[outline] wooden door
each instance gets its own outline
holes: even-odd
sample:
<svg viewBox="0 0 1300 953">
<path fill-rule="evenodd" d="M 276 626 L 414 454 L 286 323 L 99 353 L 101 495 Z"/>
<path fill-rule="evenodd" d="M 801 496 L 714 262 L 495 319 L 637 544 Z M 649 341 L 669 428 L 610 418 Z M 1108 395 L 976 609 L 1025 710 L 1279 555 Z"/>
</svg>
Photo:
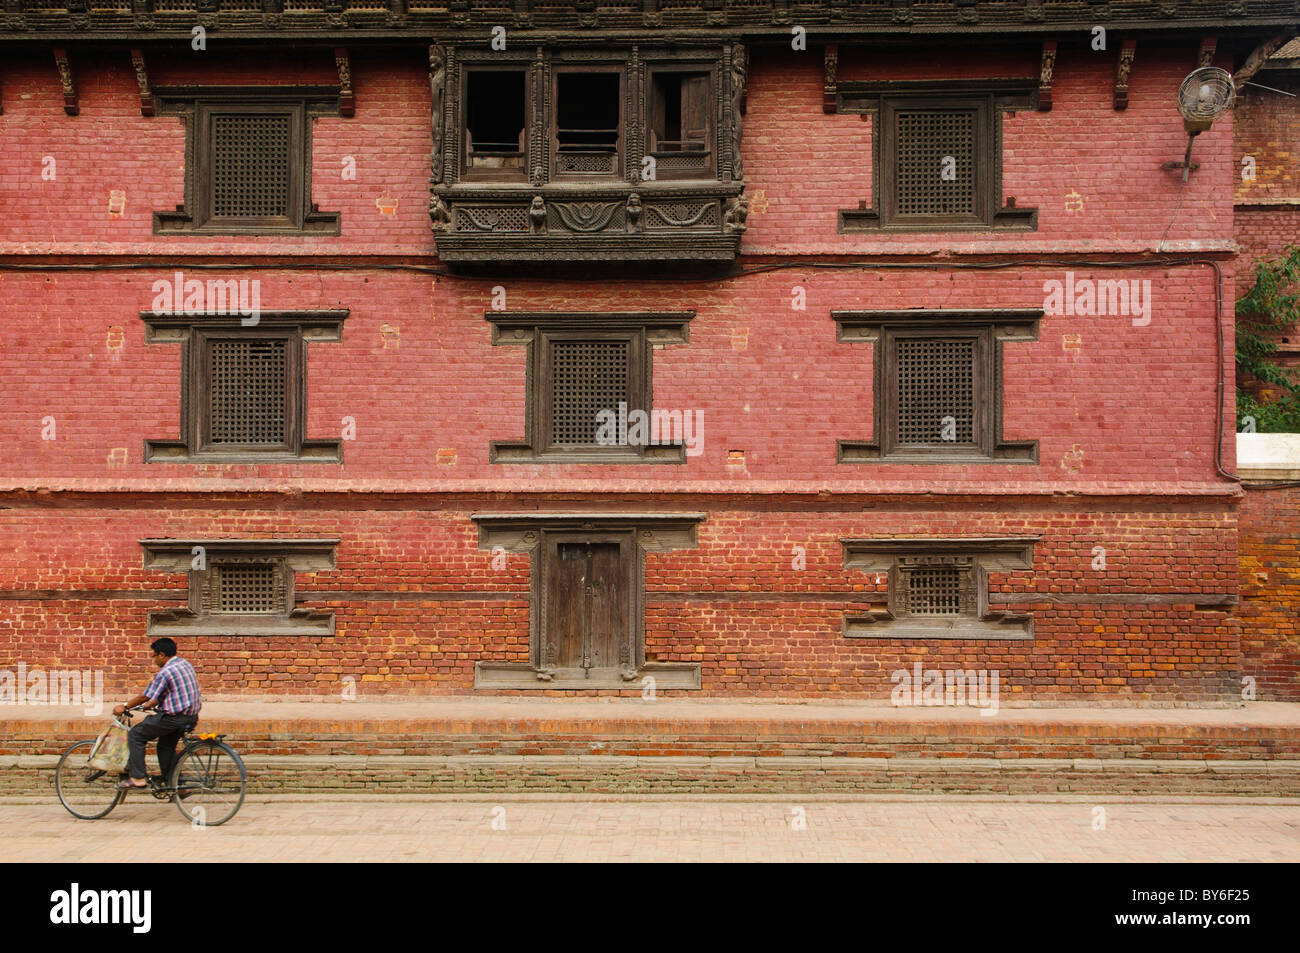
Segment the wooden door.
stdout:
<svg viewBox="0 0 1300 953">
<path fill-rule="evenodd" d="M 555 670 L 580 670 L 587 673 L 594 669 L 611 669 L 619 667 L 619 645 L 628 635 L 628 592 L 624 545 L 617 541 L 567 538 L 554 540 L 547 548 L 545 629 L 542 635 L 545 667 Z"/>
</svg>

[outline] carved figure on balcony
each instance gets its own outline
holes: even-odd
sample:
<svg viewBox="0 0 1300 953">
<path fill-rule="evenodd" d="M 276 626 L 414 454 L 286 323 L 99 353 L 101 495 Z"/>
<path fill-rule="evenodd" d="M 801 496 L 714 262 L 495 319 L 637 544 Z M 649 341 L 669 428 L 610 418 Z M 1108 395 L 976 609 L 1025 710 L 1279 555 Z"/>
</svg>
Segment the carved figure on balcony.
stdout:
<svg viewBox="0 0 1300 953">
<path fill-rule="evenodd" d="M 546 210 L 544 200 L 541 195 L 534 195 L 529 208 L 529 218 L 531 226 L 534 232 L 539 233 L 544 233 L 546 222 Z"/>
<path fill-rule="evenodd" d="M 636 232 L 640 230 L 640 221 L 642 213 L 642 204 L 638 193 L 633 192 L 629 195 L 625 211 L 625 215 L 627 231 L 632 232 Z"/>
<path fill-rule="evenodd" d="M 749 210 L 749 199 L 743 194 L 727 200 L 724 216 L 724 227 L 728 230 L 741 233 L 747 229 L 746 221 Z"/>
<path fill-rule="evenodd" d="M 435 194 L 431 196 L 429 203 L 429 213 L 432 225 L 432 230 L 436 232 L 445 232 L 450 230 L 451 224 L 451 218 L 449 210 L 441 197 Z"/>
</svg>

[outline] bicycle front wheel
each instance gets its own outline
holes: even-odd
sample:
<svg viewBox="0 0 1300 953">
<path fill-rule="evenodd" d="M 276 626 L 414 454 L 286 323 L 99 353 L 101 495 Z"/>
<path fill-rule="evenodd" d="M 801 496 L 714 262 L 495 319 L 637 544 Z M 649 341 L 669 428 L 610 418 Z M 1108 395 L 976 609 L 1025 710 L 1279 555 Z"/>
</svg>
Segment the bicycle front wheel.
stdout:
<svg viewBox="0 0 1300 953">
<path fill-rule="evenodd" d="M 246 786 L 246 772 L 242 761 L 234 750 L 224 743 L 214 741 L 198 742 L 182 752 L 172 774 L 171 785 L 176 793 L 174 802 L 182 814 L 196 826 L 217 826 L 230 820 L 242 805 Z"/>
<path fill-rule="evenodd" d="M 55 769 L 55 789 L 60 801 L 69 812 L 79 819 L 97 819 L 105 816 L 121 801 L 126 792 L 115 788 L 123 773 L 113 771 L 107 772 L 92 767 L 87 763 L 97 739 L 86 739 L 75 743 L 64 752 Z"/>
</svg>

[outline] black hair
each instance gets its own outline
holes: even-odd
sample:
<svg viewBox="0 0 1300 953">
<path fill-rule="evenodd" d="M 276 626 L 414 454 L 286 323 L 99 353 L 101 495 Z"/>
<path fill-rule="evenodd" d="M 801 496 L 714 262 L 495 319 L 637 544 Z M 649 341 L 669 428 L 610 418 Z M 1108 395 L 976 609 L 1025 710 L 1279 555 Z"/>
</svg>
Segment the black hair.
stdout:
<svg viewBox="0 0 1300 953">
<path fill-rule="evenodd" d="M 177 654 L 177 646 L 174 640 L 167 637 L 163 637 L 154 641 L 150 647 L 156 653 L 161 653 L 170 658 Z"/>
</svg>

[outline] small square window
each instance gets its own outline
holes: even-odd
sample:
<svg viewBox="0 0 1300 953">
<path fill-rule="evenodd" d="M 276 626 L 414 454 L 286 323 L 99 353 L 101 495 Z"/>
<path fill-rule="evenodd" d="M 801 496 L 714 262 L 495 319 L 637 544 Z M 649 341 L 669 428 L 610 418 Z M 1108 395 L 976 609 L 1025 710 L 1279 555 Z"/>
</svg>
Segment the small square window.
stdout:
<svg viewBox="0 0 1300 953">
<path fill-rule="evenodd" d="M 285 588 L 282 568 L 277 563 L 229 562 L 215 562 L 208 570 L 207 579 L 208 597 L 205 602 L 213 612 L 224 614 L 273 614 L 286 612 Z"/>
<path fill-rule="evenodd" d="M 186 607 L 149 612 L 148 636 L 249 636 L 300 635 L 331 636 L 334 632 L 334 611 L 299 606 L 295 590 L 295 574 L 335 569 L 336 539 L 267 540 L 217 540 L 143 539 L 145 569 L 188 574 Z"/>
<path fill-rule="evenodd" d="M 241 317 L 200 314 L 144 312 L 148 342 L 182 343 L 181 439 L 146 441 L 145 462 L 340 462 L 342 444 L 337 440 L 312 440 L 305 437 L 306 401 L 306 341 L 340 340 L 344 312 L 262 312 L 256 325 L 244 328 Z"/>
<path fill-rule="evenodd" d="M 1036 94 L 1033 87 L 1009 80 L 921 81 L 910 83 L 848 82 L 837 85 L 836 112 L 874 114 L 872 208 L 862 199 L 857 209 L 842 209 L 839 215 L 839 231 L 988 229 L 1034 230 L 1037 226 L 1037 209 L 1017 207 L 1012 196 L 1002 203 L 1002 113 L 1032 107 Z"/>
<path fill-rule="evenodd" d="M 873 346 L 874 441 L 839 441 L 840 463 L 891 462 L 908 463 L 1037 462 L 1037 441 L 1008 441 L 1002 437 L 1002 343 L 1035 340 L 1040 312 L 1026 310 L 975 312 L 920 311 L 834 312 L 840 340 L 870 342 Z"/>
<path fill-rule="evenodd" d="M 887 590 L 861 601 L 877 604 L 875 609 L 847 613 L 844 619 L 844 635 L 854 638 L 954 639 L 1021 639 L 1033 637 L 1032 616 L 991 602 L 988 574 L 1032 569 L 1036 537 L 938 539 L 913 538 L 841 539 L 845 568 L 869 572 L 887 578 Z"/>
<path fill-rule="evenodd" d="M 658 413 L 652 409 L 652 356 L 654 344 L 685 343 L 688 314 L 667 315 L 632 313 L 577 314 L 514 314 L 497 312 L 485 316 L 494 324 L 494 344 L 527 344 L 526 440 L 522 443 L 493 442 L 492 462 L 685 462 L 683 414 Z"/>
<path fill-rule="evenodd" d="M 272 234 L 288 232 L 339 234 L 339 213 L 319 212 L 311 201 L 311 123 L 314 116 L 339 113 L 338 91 L 217 90 L 193 92 L 159 90 L 156 96 L 161 113 L 181 116 L 186 120 L 187 154 L 185 203 L 174 210 L 154 212 L 154 232 L 184 231 L 217 234 Z"/>
</svg>

